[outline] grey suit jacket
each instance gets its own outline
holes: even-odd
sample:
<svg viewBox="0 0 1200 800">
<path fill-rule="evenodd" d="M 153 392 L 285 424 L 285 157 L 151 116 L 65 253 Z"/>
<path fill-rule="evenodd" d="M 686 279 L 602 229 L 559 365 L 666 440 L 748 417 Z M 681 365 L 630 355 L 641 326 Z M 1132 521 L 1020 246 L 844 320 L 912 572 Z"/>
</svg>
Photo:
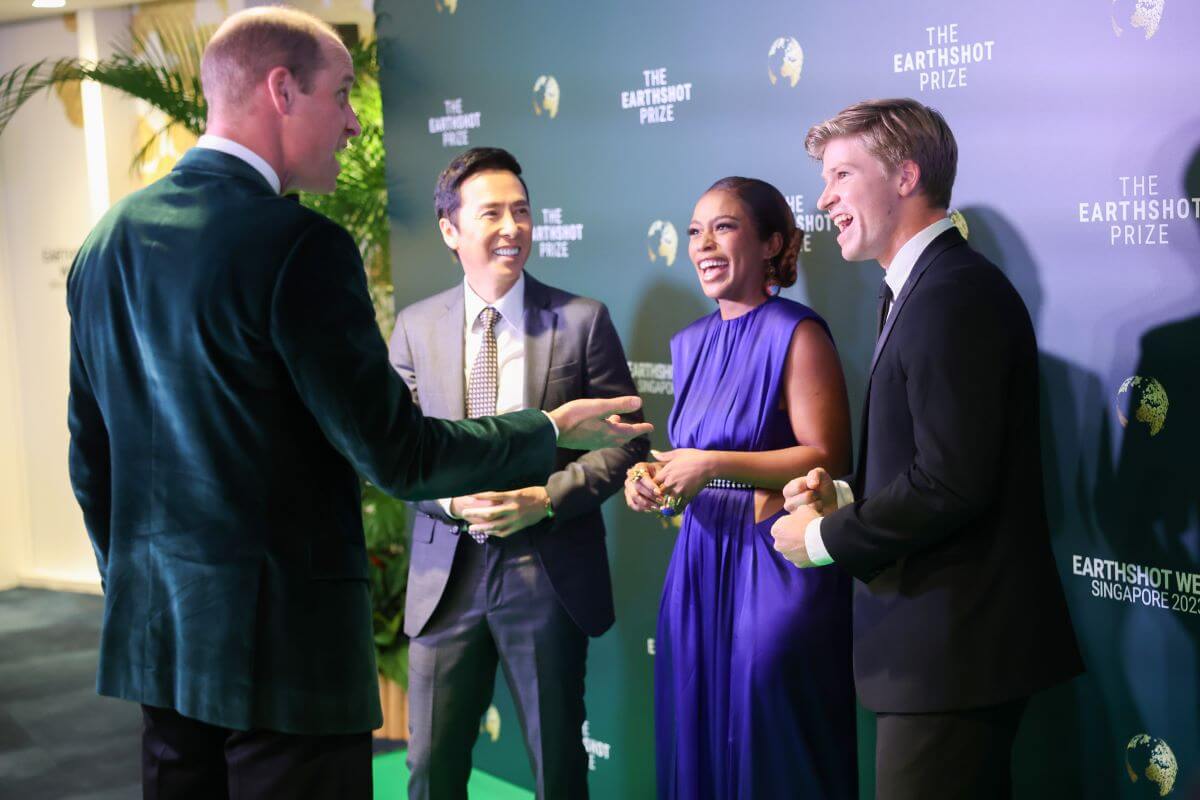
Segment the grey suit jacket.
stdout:
<svg viewBox="0 0 1200 800">
<path fill-rule="evenodd" d="M 625 445 L 586 453 L 559 449 L 555 469 L 545 482 L 556 516 L 526 529 L 560 601 L 578 626 L 590 636 L 599 636 L 613 624 L 614 612 L 601 503 L 620 488 L 628 468 L 647 456 L 649 440 L 642 436 Z M 544 285 L 525 273 L 526 397 L 531 408 L 550 409 L 577 398 L 620 396 L 637 393 L 618 336 L 604 304 Z M 463 336 L 464 290 L 461 284 L 405 308 L 399 313 L 390 344 L 390 359 L 424 413 L 450 419 L 461 419 L 465 413 Z M 427 623 L 445 590 L 456 549 L 466 537 L 459 532 L 459 521 L 449 518 L 435 501 L 416 505 L 404 629 L 409 636 L 417 636 Z M 523 488 L 517 485 L 496 485 L 493 490 Z"/>
</svg>

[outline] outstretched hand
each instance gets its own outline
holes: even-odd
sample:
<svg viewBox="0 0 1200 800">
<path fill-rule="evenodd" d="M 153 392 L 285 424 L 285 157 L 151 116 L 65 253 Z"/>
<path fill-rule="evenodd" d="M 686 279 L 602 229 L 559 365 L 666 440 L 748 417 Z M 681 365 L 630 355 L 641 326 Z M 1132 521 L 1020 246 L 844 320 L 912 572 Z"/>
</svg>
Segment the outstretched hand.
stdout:
<svg viewBox="0 0 1200 800">
<path fill-rule="evenodd" d="M 628 423 L 621 420 L 620 415 L 640 410 L 643 401 L 637 396 L 624 396 L 610 399 L 591 398 L 572 400 L 547 413 L 559 429 L 558 446 L 578 450 L 591 450 L 621 445 L 638 436 L 649 434 L 654 430 L 651 423 Z"/>
</svg>

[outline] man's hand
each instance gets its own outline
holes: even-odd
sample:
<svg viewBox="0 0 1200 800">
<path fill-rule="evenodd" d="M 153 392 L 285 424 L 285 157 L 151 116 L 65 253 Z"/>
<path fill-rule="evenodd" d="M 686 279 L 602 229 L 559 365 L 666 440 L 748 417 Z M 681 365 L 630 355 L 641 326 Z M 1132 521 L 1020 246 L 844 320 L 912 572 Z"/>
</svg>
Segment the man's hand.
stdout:
<svg viewBox="0 0 1200 800">
<path fill-rule="evenodd" d="M 461 517 L 469 523 L 469 530 L 499 537 L 507 537 L 546 518 L 546 500 L 548 496 L 545 488 L 539 485 L 511 491 L 499 492 L 479 492 L 467 499 L 474 500 L 476 504 L 462 508 Z"/>
<path fill-rule="evenodd" d="M 823 516 L 838 509 L 838 503 L 836 489 L 832 479 L 824 468 L 817 467 L 810 471 L 807 475 L 798 477 L 787 483 L 783 490 L 785 501 L 784 508 L 792 514 L 805 505 L 809 507 L 819 515 Z"/>
<path fill-rule="evenodd" d="M 781 516 L 772 526 L 771 533 L 775 540 L 774 549 L 779 552 L 790 562 L 798 568 L 805 568 L 815 566 L 810 559 L 806 546 L 805 537 L 808 524 L 819 516 L 810 505 L 805 505 L 790 514 Z"/>
<path fill-rule="evenodd" d="M 621 445 L 638 436 L 653 432 L 653 425 L 649 423 L 627 423 L 622 421 L 619 415 L 636 411 L 643 405 L 639 396 L 626 396 L 609 399 L 577 399 L 564 404 L 548 413 L 558 428 L 559 434 L 557 443 L 559 447 L 580 450 L 591 450 Z"/>
</svg>

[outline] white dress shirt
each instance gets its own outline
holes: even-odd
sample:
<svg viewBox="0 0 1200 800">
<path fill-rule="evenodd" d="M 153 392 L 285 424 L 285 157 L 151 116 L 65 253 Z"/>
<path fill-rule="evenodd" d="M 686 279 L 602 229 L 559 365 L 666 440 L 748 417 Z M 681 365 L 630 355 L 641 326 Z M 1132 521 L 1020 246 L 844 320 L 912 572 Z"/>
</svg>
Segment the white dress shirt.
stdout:
<svg viewBox="0 0 1200 800">
<path fill-rule="evenodd" d="M 919 257 L 936 238 L 955 225 L 949 217 L 944 217 L 923 229 L 906 242 L 896 254 L 886 272 L 884 279 L 893 292 L 893 298 L 898 298 Z M 805 545 L 809 559 L 815 567 L 831 564 L 833 560 L 824 544 L 820 529 L 821 518 L 817 517 L 808 524 L 805 531 Z M 854 503 L 853 491 L 846 482 L 835 479 L 838 508 Z M 894 312 L 897 304 L 893 300 L 887 316 Z"/>
<path fill-rule="evenodd" d="M 281 183 L 277 174 L 268 162 L 252 150 L 237 142 L 229 139 L 209 134 L 204 134 L 198 140 L 195 146 L 200 148 L 216 150 L 236 157 L 244 161 L 254 168 L 264 177 L 278 195 L 281 189 Z"/>
<path fill-rule="evenodd" d="M 498 379 L 496 413 L 503 414 L 528 408 L 525 381 L 525 346 L 524 313 L 525 280 L 523 272 L 508 292 L 491 305 L 499 314 L 495 329 L 497 352 L 497 375 Z M 480 298 L 464 277 L 464 317 L 463 321 L 464 353 L 464 387 L 469 385 L 471 371 L 482 344 L 483 324 L 479 316 L 488 303 Z M 438 501 L 449 517 L 453 516 L 450 511 L 450 497 Z"/>
</svg>

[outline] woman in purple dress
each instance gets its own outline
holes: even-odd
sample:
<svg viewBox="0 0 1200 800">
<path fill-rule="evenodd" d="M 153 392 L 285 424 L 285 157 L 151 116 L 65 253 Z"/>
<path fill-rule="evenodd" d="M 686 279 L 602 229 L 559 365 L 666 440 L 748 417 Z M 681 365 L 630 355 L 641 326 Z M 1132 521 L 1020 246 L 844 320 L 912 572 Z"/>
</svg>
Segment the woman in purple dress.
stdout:
<svg viewBox="0 0 1200 800">
<path fill-rule="evenodd" d="M 777 800 L 781 798 L 857 798 L 855 715 L 851 666 L 850 580 L 839 570 L 798 570 L 774 550 L 770 526 L 783 512 L 782 486 L 819 465 L 839 475 L 849 470 L 850 433 L 843 373 L 826 323 L 807 306 L 772 295 L 795 281 L 797 257 L 802 238 L 783 195 L 764 181 L 733 177 L 719 180 L 698 200 L 688 232 L 689 252 L 705 295 L 717 301 L 718 310 L 681 330 L 671 341 L 676 399 L 667 427 L 674 449 L 634 468 L 626 485 L 626 501 L 635 510 L 656 513 L 685 502 L 682 525 L 665 580 L 656 637 L 655 692 L 658 795 L 673 800 Z"/>
</svg>

